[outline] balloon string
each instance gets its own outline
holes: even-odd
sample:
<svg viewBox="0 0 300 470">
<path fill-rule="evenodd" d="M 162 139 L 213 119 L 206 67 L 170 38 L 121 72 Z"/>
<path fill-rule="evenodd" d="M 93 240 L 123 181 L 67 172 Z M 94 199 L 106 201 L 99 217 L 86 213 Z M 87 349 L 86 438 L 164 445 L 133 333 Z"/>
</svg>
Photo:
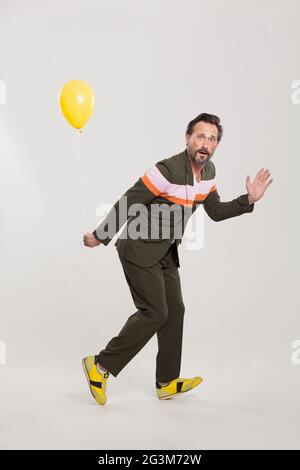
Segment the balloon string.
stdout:
<svg viewBox="0 0 300 470">
<path fill-rule="evenodd" d="M 81 266 L 81 280 L 84 280 L 83 271 L 83 265 L 85 258 L 85 251 L 83 241 L 83 237 L 85 229 L 85 218 L 86 220 L 85 213 L 84 197 L 83 176 L 83 171 L 81 163 L 81 137 L 82 131 L 83 130 L 79 129 L 78 136 L 78 164 L 80 183 L 80 193 L 82 197 L 82 222 L 83 226 L 80 241 L 81 239 L 82 254 L 80 263 L 78 263 L 77 268 L 79 272 Z"/>
</svg>

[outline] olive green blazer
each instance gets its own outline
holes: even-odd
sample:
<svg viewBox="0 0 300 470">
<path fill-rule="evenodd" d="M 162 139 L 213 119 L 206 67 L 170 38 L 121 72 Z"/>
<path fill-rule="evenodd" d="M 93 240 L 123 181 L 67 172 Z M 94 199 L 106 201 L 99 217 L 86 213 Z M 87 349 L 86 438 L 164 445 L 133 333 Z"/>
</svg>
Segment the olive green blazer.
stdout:
<svg viewBox="0 0 300 470">
<path fill-rule="evenodd" d="M 212 220 L 219 221 L 252 212 L 254 208 L 254 203 L 249 204 L 248 194 L 244 194 L 228 202 L 221 202 L 217 189 L 215 165 L 211 160 L 207 160 L 201 172 L 201 183 L 195 184 L 193 172 L 189 157 L 186 150 L 159 161 L 145 172 L 121 197 L 114 205 L 105 218 L 93 232 L 94 236 L 106 246 L 126 221 L 125 227 L 115 244 L 120 255 L 140 266 L 152 266 L 165 254 L 173 240 L 177 245 L 182 242 L 182 237 L 189 218 L 198 207 L 203 204 L 205 211 Z M 177 214 L 165 221 L 157 214 L 153 216 L 154 206 L 158 209 L 171 206 Z M 137 233 L 137 221 L 141 227 L 141 234 L 137 239 L 131 236 L 130 225 Z M 133 204 L 143 204 L 143 211 L 129 211 Z M 170 232 L 165 236 L 163 229 Z"/>
</svg>

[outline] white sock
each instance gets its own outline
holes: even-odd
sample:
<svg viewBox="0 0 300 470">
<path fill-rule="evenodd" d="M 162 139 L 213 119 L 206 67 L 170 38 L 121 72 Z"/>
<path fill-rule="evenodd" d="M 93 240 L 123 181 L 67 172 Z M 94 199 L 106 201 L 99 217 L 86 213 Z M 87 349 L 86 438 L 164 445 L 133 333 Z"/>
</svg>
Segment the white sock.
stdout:
<svg viewBox="0 0 300 470">
<path fill-rule="evenodd" d="M 101 368 L 99 363 L 97 363 L 96 366 L 99 373 L 105 373 L 108 371 Z"/>
</svg>

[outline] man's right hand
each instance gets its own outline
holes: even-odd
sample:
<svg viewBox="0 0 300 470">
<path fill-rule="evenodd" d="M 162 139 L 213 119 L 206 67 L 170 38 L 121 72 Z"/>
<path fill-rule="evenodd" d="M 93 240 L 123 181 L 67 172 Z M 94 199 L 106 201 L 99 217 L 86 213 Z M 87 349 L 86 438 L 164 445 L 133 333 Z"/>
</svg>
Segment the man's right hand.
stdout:
<svg viewBox="0 0 300 470">
<path fill-rule="evenodd" d="M 87 233 L 84 234 L 83 241 L 85 246 L 91 247 L 95 247 L 102 243 L 102 242 L 97 239 L 92 233 L 87 232 Z"/>
</svg>

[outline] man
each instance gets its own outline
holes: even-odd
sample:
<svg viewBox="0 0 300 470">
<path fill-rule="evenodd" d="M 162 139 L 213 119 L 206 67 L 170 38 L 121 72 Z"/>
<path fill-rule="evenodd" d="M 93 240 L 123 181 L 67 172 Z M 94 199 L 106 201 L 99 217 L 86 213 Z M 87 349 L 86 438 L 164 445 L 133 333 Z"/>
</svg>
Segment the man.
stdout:
<svg viewBox="0 0 300 470">
<path fill-rule="evenodd" d="M 99 404 L 105 404 L 107 379 L 111 373 L 115 378 L 125 366 L 143 347 L 156 332 L 158 343 L 158 353 L 156 359 L 156 393 L 159 399 L 168 399 L 192 389 L 204 380 L 198 376 L 190 378 L 179 377 L 180 370 L 183 326 L 185 307 L 182 297 L 179 272 L 180 267 L 177 249 L 190 216 L 202 203 L 206 212 L 215 222 L 252 212 L 254 208 L 254 203 L 260 199 L 271 182 L 269 170 L 261 169 L 251 184 L 249 174 L 246 178 L 246 193 L 228 202 L 221 202 L 217 191 L 215 167 L 211 159 L 222 137 L 223 129 L 217 116 L 203 112 L 189 123 L 185 135 L 186 149 L 180 153 L 159 161 L 144 174 L 115 204 L 107 216 L 94 232 L 84 234 L 84 244 L 90 248 L 102 244 L 107 245 L 123 224 L 127 222 L 125 228 L 115 244 L 134 303 L 138 310 L 128 318 L 118 335 L 112 338 L 103 350 L 96 356 L 89 356 L 83 359 L 83 366 L 92 395 Z M 168 217 L 161 218 L 157 213 L 163 206 L 168 209 Z M 135 212 L 130 209 L 137 205 L 140 209 Z M 124 199 L 127 205 L 124 211 Z"/>
</svg>

